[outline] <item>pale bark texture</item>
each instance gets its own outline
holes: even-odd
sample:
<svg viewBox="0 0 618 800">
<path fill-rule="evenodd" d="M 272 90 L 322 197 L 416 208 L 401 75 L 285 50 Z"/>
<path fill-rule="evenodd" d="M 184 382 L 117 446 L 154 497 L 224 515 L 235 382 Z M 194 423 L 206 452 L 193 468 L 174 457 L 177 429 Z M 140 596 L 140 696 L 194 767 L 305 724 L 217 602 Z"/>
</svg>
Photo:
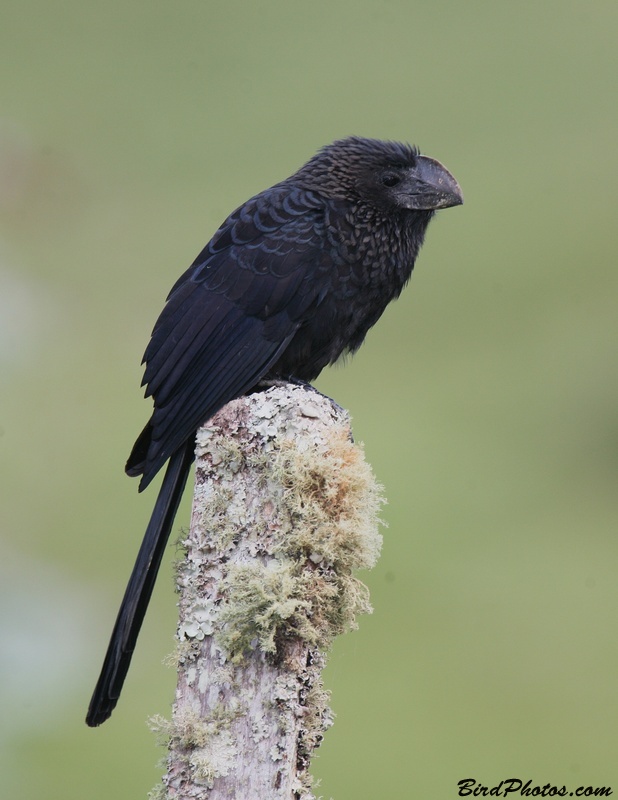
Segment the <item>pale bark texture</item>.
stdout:
<svg viewBox="0 0 618 800">
<path fill-rule="evenodd" d="M 352 575 L 354 569 L 372 567 L 382 542 L 377 529 L 381 494 L 359 447 L 352 442 L 347 414 L 326 398 L 303 387 L 281 384 L 229 403 L 198 432 L 195 491 L 190 532 L 182 542 L 186 553 L 178 568 L 179 606 L 178 684 L 171 722 L 153 720 L 169 747 L 168 770 L 156 795 L 201 800 L 313 800 L 309 760 L 333 720 L 321 679 L 326 651 L 335 636 L 356 626 L 356 614 L 371 611 L 366 587 Z"/>
</svg>

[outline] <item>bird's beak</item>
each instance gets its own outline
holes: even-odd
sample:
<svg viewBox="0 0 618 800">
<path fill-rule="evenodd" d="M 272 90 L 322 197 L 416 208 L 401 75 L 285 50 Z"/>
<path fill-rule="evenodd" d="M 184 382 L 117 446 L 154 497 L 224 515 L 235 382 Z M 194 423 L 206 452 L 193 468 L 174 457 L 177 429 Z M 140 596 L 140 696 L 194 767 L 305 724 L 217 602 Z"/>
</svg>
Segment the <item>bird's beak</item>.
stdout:
<svg viewBox="0 0 618 800">
<path fill-rule="evenodd" d="M 437 160 L 422 155 L 417 157 L 415 167 L 410 171 L 408 179 L 398 187 L 402 203 L 407 209 L 422 210 L 435 210 L 463 204 L 463 195 L 459 184 L 450 172 Z"/>
</svg>

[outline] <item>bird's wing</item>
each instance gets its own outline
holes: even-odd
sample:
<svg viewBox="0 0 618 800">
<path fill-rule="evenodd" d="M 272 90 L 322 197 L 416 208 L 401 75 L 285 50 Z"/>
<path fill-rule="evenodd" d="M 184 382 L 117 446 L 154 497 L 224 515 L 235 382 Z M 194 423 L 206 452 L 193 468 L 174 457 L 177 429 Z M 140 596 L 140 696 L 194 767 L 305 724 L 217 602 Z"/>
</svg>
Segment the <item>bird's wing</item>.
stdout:
<svg viewBox="0 0 618 800">
<path fill-rule="evenodd" d="M 145 487 L 167 459 L 212 415 L 230 400 L 252 389 L 276 362 L 308 314 L 325 295 L 328 282 L 329 242 L 324 230 L 324 202 L 314 193 L 283 185 L 254 197 L 229 217 L 191 267 L 174 286 L 154 329 L 144 357 L 146 396 L 153 395 L 155 407 L 152 418 L 135 447 L 127 465 L 128 474 L 143 474 L 140 490 Z"/>
</svg>

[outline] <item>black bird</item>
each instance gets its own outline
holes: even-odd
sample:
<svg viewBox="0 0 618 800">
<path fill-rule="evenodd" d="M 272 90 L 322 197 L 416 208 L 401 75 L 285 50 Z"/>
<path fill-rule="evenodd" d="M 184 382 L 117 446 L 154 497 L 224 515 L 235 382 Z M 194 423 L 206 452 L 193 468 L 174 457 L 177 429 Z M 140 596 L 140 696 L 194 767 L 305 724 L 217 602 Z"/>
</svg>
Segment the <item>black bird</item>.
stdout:
<svg viewBox="0 0 618 800">
<path fill-rule="evenodd" d="M 294 175 L 253 197 L 232 213 L 173 287 L 144 354 L 146 395 L 154 397 L 153 415 L 135 443 L 125 468 L 128 476 L 142 475 L 139 490 L 144 490 L 165 463 L 170 461 L 120 608 L 100 676 L 89 707 L 86 723 L 97 727 L 111 715 L 119 697 L 193 458 L 196 430 L 229 401 L 254 389 L 261 380 L 274 378 L 310 381 L 345 352 L 355 352 L 390 301 L 397 297 L 408 280 L 434 211 L 463 203 L 462 193 L 454 177 L 439 163 L 406 144 L 351 137 L 324 147 Z"/>
</svg>

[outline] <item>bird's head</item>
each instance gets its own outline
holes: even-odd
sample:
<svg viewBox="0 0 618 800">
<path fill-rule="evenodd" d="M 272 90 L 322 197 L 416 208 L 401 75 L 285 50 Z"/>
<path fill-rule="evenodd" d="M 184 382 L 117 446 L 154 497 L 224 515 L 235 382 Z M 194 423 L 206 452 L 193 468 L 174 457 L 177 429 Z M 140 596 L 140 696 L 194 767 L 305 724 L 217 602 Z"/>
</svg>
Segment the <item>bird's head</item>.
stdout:
<svg viewBox="0 0 618 800">
<path fill-rule="evenodd" d="M 384 211 L 399 209 L 414 211 L 430 211 L 453 206 L 463 203 L 463 195 L 455 178 L 440 162 L 420 153 L 417 148 L 401 143 L 356 137 L 351 137 L 334 142 L 321 149 L 293 178 L 301 178 L 312 188 L 340 199 L 367 202 Z"/>
</svg>

